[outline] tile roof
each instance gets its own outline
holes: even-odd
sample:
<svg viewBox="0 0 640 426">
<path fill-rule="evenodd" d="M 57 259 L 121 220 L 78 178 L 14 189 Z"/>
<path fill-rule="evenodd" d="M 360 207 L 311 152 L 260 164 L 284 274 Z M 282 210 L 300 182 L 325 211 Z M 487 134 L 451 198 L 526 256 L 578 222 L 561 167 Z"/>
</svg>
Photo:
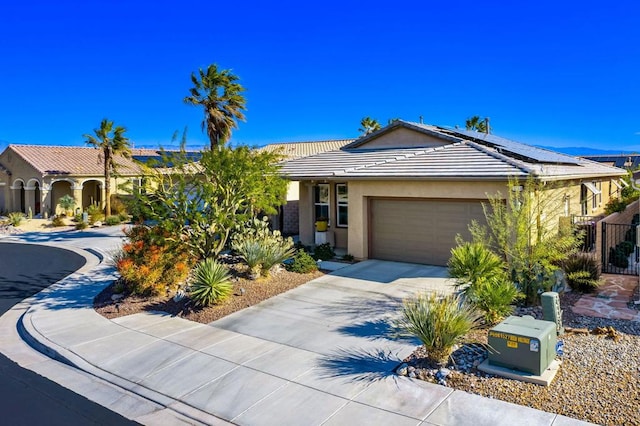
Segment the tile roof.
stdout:
<svg viewBox="0 0 640 426">
<path fill-rule="evenodd" d="M 391 179 L 395 178 L 428 179 L 504 179 L 510 177 L 520 177 L 533 176 L 552 180 L 602 176 L 621 176 L 625 174 L 624 170 L 587 160 L 565 155 L 500 138 L 493 138 L 489 141 L 449 129 L 421 124 L 399 121 L 370 135 L 359 139 L 337 151 L 323 153 L 313 156 L 287 161 L 281 171 L 292 179 L 335 178 L 370 178 Z M 409 127 L 440 138 L 450 143 L 442 147 L 366 149 L 365 142 L 398 127 Z"/>
<path fill-rule="evenodd" d="M 340 140 L 328 140 L 322 141 L 300 142 L 279 143 L 269 144 L 259 149 L 262 150 L 273 152 L 280 149 L 283 155 L 288 159 L 295 159 L 314 155 L 325 152 L 337 150 L 353 142 L 355 139 L 344 139 Z"/>
<path fill-rule="evenodd" d="M 13 151 L 43 175 L 73 175 L 100 176 L 105 173 L 100 150 L 90 147 L 62 146 L 18 145 L 10 145 L 6 148 Z M 128 159 L 121 156 L 116 156 L 115 161 L 118 168 L 118 174 L 133 176 L 142 174 L 140 166 L 132 159 Z M 132 149 L 132 156 L 142 156 L 157 155 L 157 151 L 148 149 Z"/>
</svg>

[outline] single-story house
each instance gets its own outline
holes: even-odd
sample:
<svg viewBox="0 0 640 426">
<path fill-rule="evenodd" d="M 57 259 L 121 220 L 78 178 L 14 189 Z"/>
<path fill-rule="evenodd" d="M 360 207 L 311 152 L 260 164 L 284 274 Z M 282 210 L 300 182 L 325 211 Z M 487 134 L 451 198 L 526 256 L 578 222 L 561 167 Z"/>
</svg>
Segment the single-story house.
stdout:
<svg viewBox="0 0 640 426">
<path fill-rule="evenodd" d="M 276 143 L 270 144 L 259 149 L 270 152 L 278 152 L 283 156 L 285 160 L 291 160 L 337 150 L 353 142 L 355 139 L 343 139 L 341 140 L 330 140 L 299 142 Z M 299 214 L 298 210 L 299 190 L 299 186 L 297 181 L 290 181 L 288 187 L 286 199 L 286 204 L 281 207 L 279 213 L 271 218 L 271 222 L 274 228 L 279 230 L 286 235 L 293 235 L 298 234 L 299 226 Z"/>
<path fill-rule="evenodd" d="M 631 171 L 640 169 L 640 154 L 617 154 L 615 155 L 583 155 L 580 157 L 587 159 L 598 162 L 617 167 L 626 169 Z"/>
<path fill-rule="evenodd" d="M 312 245 L 319 241 L 330 241 L 358 259 L 372 258 L 438 265 L 446 265 L 457 234 L 469 238 L 468 225 L 473 220 L 485 222 L 483 206 L 490 196 L 507 193 L 509 178 L 525 180 L 529 177 L 561 187 L 564 212 L 553 212 L 562 216 L 600 214 L 610 198 L 616 196 L 624 170 L 595 162 L 523 144 L 488 134 L 398 120 L 337 150 L 287 161 L 281 172 L 291 180 L 299 182 L 299 234 L 301 243 Z M 316 233 L 313 224 L 320 217 L 329 217 L 329 235 Z"/>
<path fill-rule="evenodd" d="M 101 155 L 102 151 L 91 147 L 23 145 L 11 144 L 0 155 L 0 212 L 20 212 L 27 213 L 30 209 L 33 215 L 59 213 L 58 200 L 65 195 L 73 196 L 76 202 L 76 208 L 82 210 L 93 204 L 104 205 L 104 168 Z M 111 188 L 112 194 L 123 193 L 121 184 L 127 183 L 134 188 L 140 185 L 144 172 L 138 159 L 159 158 L 159 151 L 147 149 L 132 149 L 131 158 L 116 156 L 117 176 L 112 176 Z"/>
</svg>

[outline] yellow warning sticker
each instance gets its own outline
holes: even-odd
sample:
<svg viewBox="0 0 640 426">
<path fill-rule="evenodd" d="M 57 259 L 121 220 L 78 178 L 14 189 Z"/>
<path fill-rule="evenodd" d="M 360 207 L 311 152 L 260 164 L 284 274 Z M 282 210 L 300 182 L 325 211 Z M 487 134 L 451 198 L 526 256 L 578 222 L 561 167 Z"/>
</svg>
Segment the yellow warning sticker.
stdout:
<svg viewBox="0 0 640 426">
<path fill-rule="evenodd" d="M 518 343 L 515 341 L 507 341 L 507 347 L 512 348 L 518 348 Z"/>
</svg>

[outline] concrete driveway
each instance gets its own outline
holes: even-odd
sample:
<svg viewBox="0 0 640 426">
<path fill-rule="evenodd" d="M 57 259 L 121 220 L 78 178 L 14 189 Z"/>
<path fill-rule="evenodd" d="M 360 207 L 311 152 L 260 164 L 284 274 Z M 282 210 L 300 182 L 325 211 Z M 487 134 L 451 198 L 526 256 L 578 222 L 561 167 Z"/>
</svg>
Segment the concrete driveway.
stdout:
<svg viewBox="0 0 640 426">
<path fill-rule="evenodd" d="M 392 424 L 396 425 L 441 424 L 481 424 L 504 425 L 518 424 L 524 418 L 532 425 L 579 424 L 561 416 L 482 397 L 421 381 L 395 376 L 392 371 L 417 345 L 418 341 L 398 339 L 389 323 L 398 314 L 402 299 L 419 291 L 451 292 L 445 268 L 371 260 L 356 264 L 322 277 L 276 297 L 207 325 L 196 323 L 162 313 L 142 313 L 107 321 L 90 308 L 92 296 L 103 287 L 99 280 L 108 280 L 111 269 L 102 265 L 87 273 L 73 276 L 42 293 L 20 320 L 27 334 L 51 352 L 98 378 L 130 393 L 114 401 L 112 391 L 104 387 L 96 394 L 96 379 L 82 385 L 82 393 L 129 417 L 145 424 L 166 424 L 170 415 L 187 423 L 262 425 L 297 425 Z M 47 372 L 47 366 L 38 369 Z"/>
</svg>

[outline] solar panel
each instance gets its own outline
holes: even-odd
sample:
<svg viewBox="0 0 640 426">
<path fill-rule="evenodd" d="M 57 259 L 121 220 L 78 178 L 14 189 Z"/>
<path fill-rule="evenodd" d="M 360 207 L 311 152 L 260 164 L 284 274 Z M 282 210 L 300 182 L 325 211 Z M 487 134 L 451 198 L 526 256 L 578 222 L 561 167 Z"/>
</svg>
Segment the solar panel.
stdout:
<svg viewBox="0 0 640 426">
<path fill-rule="evenodd" d="M 564 164 L 580 164 L 578 159 L 568 155 L 531 146 L 489 134 L 479 132 L 455 129 L 452 132 L 481 143 L 489 145 L 496 148 L 499 152 L 503 150 L 521 157 L 543 163 Z"/>
</svg>

